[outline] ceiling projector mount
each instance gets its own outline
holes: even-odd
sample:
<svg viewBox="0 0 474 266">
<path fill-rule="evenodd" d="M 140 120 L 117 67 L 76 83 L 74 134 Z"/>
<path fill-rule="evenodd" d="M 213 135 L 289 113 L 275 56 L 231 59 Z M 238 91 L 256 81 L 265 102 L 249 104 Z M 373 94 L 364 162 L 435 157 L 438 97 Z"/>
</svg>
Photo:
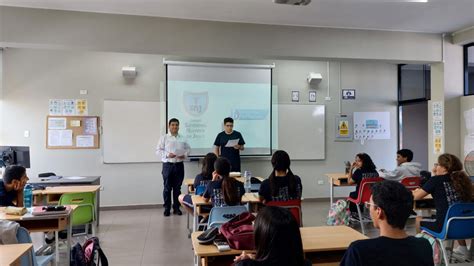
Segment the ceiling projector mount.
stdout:
<svg viewBox="0 0 474 266">
<path fill-rule="evenodd" d="M 274 3 L 278 4 L 295 5 L 300 5 L 304 6 L 310 4 L 311 2 L 311 0 L 273 0 Z"/>
</svg>

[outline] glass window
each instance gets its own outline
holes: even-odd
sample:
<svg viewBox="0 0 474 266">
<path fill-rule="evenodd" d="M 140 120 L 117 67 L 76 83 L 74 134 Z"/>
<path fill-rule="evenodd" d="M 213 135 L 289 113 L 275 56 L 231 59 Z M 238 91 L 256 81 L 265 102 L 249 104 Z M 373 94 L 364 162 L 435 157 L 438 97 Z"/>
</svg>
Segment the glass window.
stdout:
<svg viewBox="0 0 474 266">
<path fill-rule="evenodd" d="M 474 43 L 473 43 L 466 45 L 464 48 L 464 79 L 465 95 L 473 95 L 474 93 Z"/>
<path fill-rule="evenodd" d="M 409 101 L 426 100 L 430 98 L 430 65 L 407 64 L 405 65 L 399 65 L 399 102 Z"/>
</svg>

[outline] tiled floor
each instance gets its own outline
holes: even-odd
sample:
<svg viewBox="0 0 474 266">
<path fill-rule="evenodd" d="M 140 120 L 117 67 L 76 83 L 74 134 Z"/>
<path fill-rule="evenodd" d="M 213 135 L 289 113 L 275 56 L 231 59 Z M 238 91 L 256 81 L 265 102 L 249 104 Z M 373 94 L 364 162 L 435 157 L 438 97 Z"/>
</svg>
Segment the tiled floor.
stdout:
<svg viewBox="0 0 474 266">
<path fill-rule="evenodd" d="M 99 236 L 102 247 L 106 254 L 111 265 L 165 265 L 188 266 L 193 265 L 193 255 L 191 241 L 187 238 L 186 221 L 186 215 L 165 217 L 162 214 L 163 209 L 142 209 L 138 210 L 106 211 L 101 211 L 101 224 L 99 230 Z M 328 211 L 328 204 L 325 200 L 324 202 L 304 202 L 303 209 L 303 216 L 304 226 L 312 226 L 325 225 Z M 369 236 L 373 237 L 377 235 L 378 231 L 373 229 L 369 229 Z M 414 232 L 413 221 L 411 221 L 410 231 Z"/>
</svg>

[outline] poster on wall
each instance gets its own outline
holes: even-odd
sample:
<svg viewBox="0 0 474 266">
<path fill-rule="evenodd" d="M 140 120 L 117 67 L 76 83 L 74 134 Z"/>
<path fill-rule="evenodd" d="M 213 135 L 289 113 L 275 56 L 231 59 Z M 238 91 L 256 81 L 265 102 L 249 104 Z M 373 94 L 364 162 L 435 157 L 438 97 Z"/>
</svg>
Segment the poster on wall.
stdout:
<svg viewBox="0 0 474 266">
<path fill-rule="evenodd" d="M 49 115 L 62 116 L 73 116 L 77 115 L 81 116 L 84 115 L 84 116 L 88 115 L 88 107 L 87 100 L 83 99 L 49 99 Z"/>
<path fill-rule="evenodd" d="M 390 112 L 354 112 L 354 139 L 362 140 L 383 139 L 391 139 L 390 124 Z"/>
<path fill-rule="evenodd" d="M 340 114 L 342 115 L 336 115 L 335 123 L 336 127 L 335 132 L 336 132 L 335 137 L 335 141 L 352 141 L 353 139 L 353 133 L 352 135 L 353 129 L 353 124 L 352 115 Z"/>
<path fill-rule="evenodd" d="M 433 129 L 433 150 L 435 154 L 439 154 L 444 153 L 443 140 L 443 129 L 444 125 L 443 120 L 443 115 L 444 111 L 443 106 L 443 102 L 439 101 L 434 101 L 436 102 L 432 102 L 432 117 L 433 123 L 432 121 Z"/>
</svg>

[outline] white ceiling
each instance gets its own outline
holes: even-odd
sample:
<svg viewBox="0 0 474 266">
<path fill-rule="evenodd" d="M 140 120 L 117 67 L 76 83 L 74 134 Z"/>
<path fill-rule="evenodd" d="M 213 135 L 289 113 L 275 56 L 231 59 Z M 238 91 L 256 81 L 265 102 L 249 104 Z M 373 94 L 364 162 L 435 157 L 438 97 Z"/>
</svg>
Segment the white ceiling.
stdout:
<svg viewBox="0 0 474 266">
<path fill-rule="evenodd" d="M 453 32 L 474 25 L 474 0 L 431 0 L 427 3 L 420 3 L 412 2 L 420 0 L 313 0 L 309 6 L 291 6 L 274 4 L 272 0 L 0 0 L 0 5 L 39 8 L 139 15 L 218 21 L 255 23 L 281 25 L 289 25 L 342 28 L 372 29 L 404 31 L 443 33 Z"/>
</svg>

